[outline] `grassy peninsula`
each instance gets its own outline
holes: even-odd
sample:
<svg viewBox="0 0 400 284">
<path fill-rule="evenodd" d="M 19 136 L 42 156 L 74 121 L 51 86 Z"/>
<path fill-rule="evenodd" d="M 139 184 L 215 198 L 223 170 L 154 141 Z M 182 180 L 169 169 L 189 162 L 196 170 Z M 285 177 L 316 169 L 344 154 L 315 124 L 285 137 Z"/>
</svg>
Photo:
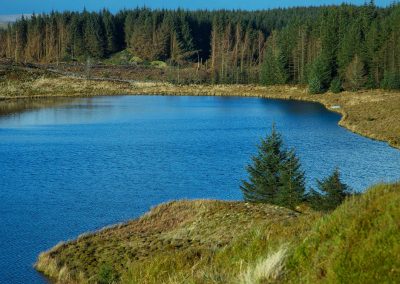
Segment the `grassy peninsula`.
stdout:
<svg viewBox="0 0 400 284">
<path fill-rule="evenodd" d="M 137 220 L 80 236 L 75 240 L 60 244 L 39 256 L 36 268 L 58 283 L 150 283 L 272 283 L 276 282 L 293 283 L 392 283 L 400 277 L 400 235 L 399 184 L 382 184 L 370 188 L 364 194 L 349 199 L 333 212 L 325 215 L 307 210 L 300 212 L 266 204 L 250 204 L 242 202 L 200 201 L 178 201 L 160 205 Z"/>
</svg>

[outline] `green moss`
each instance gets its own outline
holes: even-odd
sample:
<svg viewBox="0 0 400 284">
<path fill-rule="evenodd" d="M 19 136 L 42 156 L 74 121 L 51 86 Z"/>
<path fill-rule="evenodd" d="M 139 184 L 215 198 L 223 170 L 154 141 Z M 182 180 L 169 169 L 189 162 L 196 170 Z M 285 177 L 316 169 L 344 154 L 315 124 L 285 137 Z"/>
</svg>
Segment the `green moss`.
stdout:
<svg viewBox="0 0 400 284">
<path fill-rule="evenodd" d="M 130 58 L 130 62 L 133 63 L 140 64 L 144 62 L 144 60 L 139 57 L 135 56 L 134 56 Z"/>
<path fill-rule="evenodd" d="M 152 61 L 151 63 L 150 61 L 150 66 L 152 66 L 158 68 L 165 68 L 167 67 L 167 63 L 163 61 Z"/>
</svg>

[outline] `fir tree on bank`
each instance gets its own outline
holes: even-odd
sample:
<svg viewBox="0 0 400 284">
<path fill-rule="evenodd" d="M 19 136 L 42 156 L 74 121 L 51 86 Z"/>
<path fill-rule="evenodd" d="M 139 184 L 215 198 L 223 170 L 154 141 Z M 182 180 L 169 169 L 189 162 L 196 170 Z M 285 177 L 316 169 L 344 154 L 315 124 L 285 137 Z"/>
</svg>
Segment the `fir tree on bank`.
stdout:
<svg viewBox="0 0 400 284">
<path fill-rule="evenodd" d="M 258 146 L 258 154 L 252 157 L 252 163 L 247 166 L 247 171 L 249 175 L 248 180 L 243 180 L 240 187 L 245 201 L 255 203 L 267 203 L 289 208 L 294 209 L 301 204 L 306 204 L 315 210 L 327 212 L 333 210 L 337 207 L 347 198 L 354 194 L 350 188 L 344 183 L 341 180 L 339 169 L 335 169 L 331 175 L 322 180 L 317 180 L 318 190 L 310 189 L 307 193 L 305 186 L 305 174 L 301 167 L 301 163 L 294 150 L 286 148 L 281 135 L 273 124 L 271 133 L 264 138 Z"/>
<path fill-rule="evenodd" d="M 305 191 L 305 180 L 304 173 L 301 169 L 300 163 L 293 149 L 286 149 L 281 136 L 277 131 L 274 124 L 270 135 L 263 139 L 258 147 L 258 154 L 252 157 L 252 164 L 247 165 L 247 170 L 249 174 L 248 181 L 243 181 L 241 187 L 246 202 L 258 202 L 274 204 L 287 207 L 293 209 L 302 202 Z"/>
</svg>

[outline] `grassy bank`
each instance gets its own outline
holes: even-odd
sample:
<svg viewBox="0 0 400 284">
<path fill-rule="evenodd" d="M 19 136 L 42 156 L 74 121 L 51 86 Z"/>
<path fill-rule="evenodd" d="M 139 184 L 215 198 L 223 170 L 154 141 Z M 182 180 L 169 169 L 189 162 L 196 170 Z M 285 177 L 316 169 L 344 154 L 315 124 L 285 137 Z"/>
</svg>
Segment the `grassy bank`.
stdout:
<svg viewBox="0 0 400 284">
<path fill-rule="evenodd" d="M 243 202 L 197 201 L 181 201 L 160 205 L 139 219 L 125 224 L 80 237 L 76 240 L 60 244 L 39 257 L 36 268 L 61 283 L 108 283 L 112 280 L 123 283 L 266 283 L 277 282 L 300 283 L 389 283 L 400 278 L 400 245 L 400 210 L 398 206 L 400 199 L 400 184 L 374 186 L 362 195 L 349 200 L 332 213 L 324 216 L 311 211 L 300 213 L 264 204 L 247 204 Z"/>
<path fill-rule="evenodd" d="M 180 201 L 161 205 L 155 208 L 138 220 L 93 234 L 79 237 L 76 241 L 60 244 L 48 252 L 40 255 L 36 268 L 57 280 L 76 280 L 81 284 L 92 280 L 101 282 L 101 275 L 106 268 L 123 283 L 163 283 L 167 282 L 184 283 L 232 283 L 240 271 L 267 252 L 272 251 L 284 244 L 298 242 L 310 228 L 318 213 L 301 214 L 282 208 L 264 204 L 254 205 L 240 202 L 204 201 Z"/>
<path fill-rule="evenodd" d="M 25 98 L 62 97 L 75 97 L 105 95 L 118 95 L 123 94 L 138 95 L 154 94 L 161 95 L 226 96 L 244 96 L 311 101 L 324 104 L 328 109 L 333 110 L 342 114 L 341 125 L 354 132 L 371 138 L 388 142 L 391 146 L 400 148 L 400 99 L 400 93 L 375 90 L 356 92 L 345 92 L 338 94 L 329 93 L 321 95 L 310 95 L 305 88 L 297 86 L 279 86 L 269 87 L 249 85 L 175 85 L 166 83 L 123 81 L 115 82 L 106 80 L 88 80 L 57 75 L 43 70 L 33 69 L 20 70 L 3 67 L 0 71 L 0 99 L 9 100 Z"/>
<path fill-rule="evenodd" d="M 399 207 L 400 201 L 400 183 L 390 185 L 379 185 L 372 188 L 362 195 L 346 202 L 336 209 L 333 213 L 318 220 L 302 243 L 294 249 L 288 258 L 286 268 L 287 274 L 285 278 L 292 283 L 396 283 L 400 278 L 400 211 Z"/>
</svg>

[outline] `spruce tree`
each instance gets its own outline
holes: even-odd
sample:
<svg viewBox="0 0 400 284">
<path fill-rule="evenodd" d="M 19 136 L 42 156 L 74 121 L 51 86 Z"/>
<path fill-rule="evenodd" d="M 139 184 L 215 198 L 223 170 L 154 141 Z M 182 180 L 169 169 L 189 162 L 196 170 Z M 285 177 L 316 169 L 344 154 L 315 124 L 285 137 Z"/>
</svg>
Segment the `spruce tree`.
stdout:
<svg viewBox="0 0 400 284">
<path fill-rule="evenodd" d="M 334 93 L 340 93 L 342 90 L 342 85 L 341 80 L 337 77 L 333 79 L 330 85 L 330 89 L 329 90 Z"/>
<path fill-rule="evenodd" d="M 319 94 L 324 92 L 324 88 L 321 81 L 318 76 L 313 75 L 309 80 L 308 85 L 308 89 L 311 94 Z"/>
<path fill-rule="evenodd" d="M 381 86 L 382 88 L 388 90 L 399 90 L 400 88 L 400 75 L 399 73 L 389 72 L 386 71 L 384 74 L 383 81 L 382 79 Z"/>
<path fill-rule="evenodd" d="M 304 183 L 304 174 L 301 170 L 300 163 L 293 150 L 289 150 L 285 149 L 281 135 L 277 131 L 275 125 L 273 125 L 271 134 L 262 140 L 258 148 L 258 154 L 252 157 L 252 163 L 246 167 L 249 174 L 249 181 L 242 181 L 241 189 L 243 193 L 245 201 L 250 202 L 254 202 L 269 203 L 287 207 L 294 209 L 302 200 L 305 188 Z"/>
<path fill-rule="evenodd" d="M 117 37 L 116 22 L 114 19 L 114 17 L 108 10 L 104 9 L 102 12 L 101 17 L 103 22 L 105 38 L 105 52 L 108 56 L 109 55 L 116 52 L 118 49 Z"/>
<path fill-rule="evenodd" d="M 278 51 L 274 53 L 271 47 L 268 47 L 265 53 L 265 58 L 263 63 L 261 67 L 261 82 L 265 85 L 269 85 L 284 84 L 287 82 L 288 76 L 285 69 L 282 57 Z"/>
<path fill-rule="evenodd" d="M 308 77 L 309 79 L 309 92 L 312 94 L 319 94 L 324 92 L 328 89 L 330 82 L 331 79 L 330 74 L 329 62 L 328 61 L 324 56 L 320 55 L 316 59 L 312 64 L 309 73 Z"/>
<path fill-rule="evenodd" d="M 248 12 L 242 11 L 214 11 L 154 10 L 143 8 L 121 11 L 114 15 L 105 9 L 99 13 L 79 12 L 69 12 L 34 15 L 30 18 L 22 18 L 0 29 L 0 56 L 18 61 L 48 63 L 66 59 L 82 60 L 88 56 L 94 59 L 102 59 L 127 47 L 133 55 L 149 61 L 158 60 L 168 61 L 175 65 L 187 67 L 196 65 L 199 70 L 204 69 L 210 82 L 279 84 L 286 83 L 308 83 L 310 93 L 323 93 L 331 87 L 331 91 L 339 91 L 339 78 L 343 88 L 354 90 L 362 88 L 374 88 L 380 86 L 387 89 L 399 89 L 400 53 L 400 4 L 394 4 L 386 8 L 376 7 L 372 2 L 363 6 L 343 5 L 339 6 L 284 9 Z"/>
<path fill-rule="evenodd" d="M 284 59 L 280 50 L 278 46 L 276 33 L 274 32 L 270 37 L 265 53 L 263 62 L 261 66 L 261 76 L 260 76 L 262 84 L 266 85 L 285 84 L 287 81 L 289 76 L 285 68 Z"/>
<path fill-rule="evenodd" d="M 94 13 L 84 13 L 85 25 L 83 30 L 84 32 L 84 40 L 87 56 L 95 58 L 103 58 L 105 54 L 105 46 L 106 44 L 104 36 L 104 29 L 102 23 L 98 14 Z"/>
<path fill-rule="evenodd" d="M 304 195 L 305 191 L 305 180 L 304 173 L 301 169 L 301 165 L 299 160 L 294 151 L 295 150 L 291 150 L 286 153 L 286 158 L 283 162 L 283 166 L 281 170 L 280 179 L 280 186 L 275 198 L 276 205 L 277 204 L 291 209 L 295 209 L 303 200 Z"/>
<path fill-rule="evenodd" d="M 241 188 L 245 201 L 252 202 L 274 203 L 276 195 L 280 186 L 280 179 L 279 175 L 282 167 L 282 163 L 286 158 L 286 153 L 282 150 L 283 142 L 281 135 L 276 130 L 275 126 L 273 126 L 271 134 L 261 141 L 260 145 L 258 147 L 258 155 L 252 157 L 253 164 L 246 167 L 247 171 L 249 174 L 249 181 L 243 181 Z"/>
<path fill-rule="evenodd" d="M 79 56 L 84 55 L 85 51 L 83 33 L 82 21 L 77 13 L 74 13 L 71 18 L 71 22 L 68 29 L 69 39 L 68 45 L 69 47 L 71 57 L 74 59 Z"/>
<path fill-rule="evenodd" d="M 337 207 L 348 197 L 353 194 L 352 193 L 351 189 L 345 184 L 341 181 L 340 175 L 340 171 L 336 168 L 331 175 L 322 180 L 317 180 L 317 184 L 318 190 L 311 190 L 307 198 L 310 205 L 313 209 L 324 211 L 329 211 L 333 210 Z"/>
</svg>

